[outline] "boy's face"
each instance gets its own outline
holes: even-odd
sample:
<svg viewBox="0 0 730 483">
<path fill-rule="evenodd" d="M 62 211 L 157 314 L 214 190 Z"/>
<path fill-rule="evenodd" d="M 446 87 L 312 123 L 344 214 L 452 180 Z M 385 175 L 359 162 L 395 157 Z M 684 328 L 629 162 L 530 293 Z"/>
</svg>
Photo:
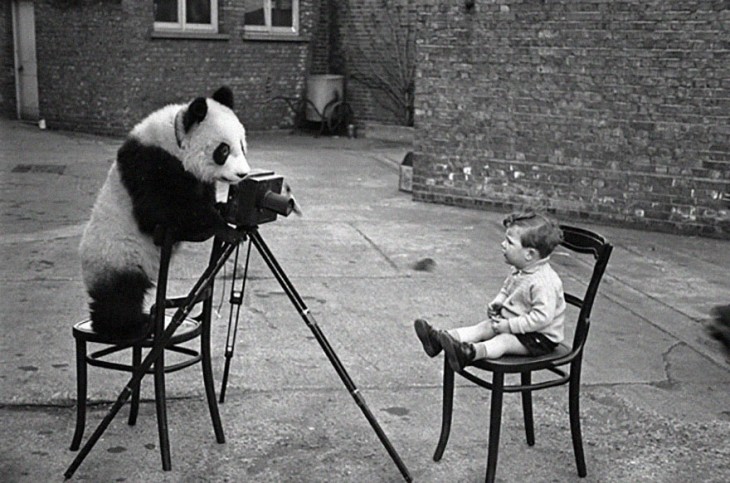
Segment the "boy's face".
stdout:
<svg viewBox="0 0 730 483">
<path fill-rule="evenodd" d="M 531 248 L 526 248 L 521 245 L 521 236 L 522 228 L 516 226 L 508 227 L 505 233 L 505 238 L 501 245 L 506 262 L 518 269 L 521 269 L 527 266 L 534 258 L 534 254 L 535 250 Z"/>
</svg>

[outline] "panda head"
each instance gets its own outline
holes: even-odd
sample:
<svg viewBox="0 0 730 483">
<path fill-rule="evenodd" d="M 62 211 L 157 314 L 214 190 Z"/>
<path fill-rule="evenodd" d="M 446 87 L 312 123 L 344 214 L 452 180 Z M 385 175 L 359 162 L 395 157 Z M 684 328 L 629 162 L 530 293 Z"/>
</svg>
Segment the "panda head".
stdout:
<svg viewBox="0 0 730 483">
<path fill-rule="evenodd" d="M 233 111 L 233 95 L 229 87 L 221 87 L 209 98 L 199 97 L 178 111 L 175 117 L 175 135 L 184 169 L 202 181 L 211 183 L 216 181 L 235 185 L 251 171 L 246 157 L 247 153 L 245 129 Z"/>
</svg>

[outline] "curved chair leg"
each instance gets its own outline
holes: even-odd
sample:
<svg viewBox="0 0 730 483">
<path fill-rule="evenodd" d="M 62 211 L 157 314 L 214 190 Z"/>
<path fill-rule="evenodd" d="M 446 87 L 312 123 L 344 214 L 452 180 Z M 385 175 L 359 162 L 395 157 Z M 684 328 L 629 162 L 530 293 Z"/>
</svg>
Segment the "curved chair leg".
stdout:
<svg viewBox="0 0 730 483">
<path fill-rule="evenodd" d="M 138 384 L 133 389 L 130 406 L 130 410 L 128 420 L 128 425 L 133 426 L 136 424 L 138 413 L 140 398 L 140 384 Z M 142 347 L 136 344 L 132 349 L 132 366 L 135 368 L 141 364 L 142 354 Z"/>
<path fill-rule="evenodd" d="M 163 350 L 154 365 L 155 396 L 159 438 L 163 471 L 171 471 L 171 464 L 170 449 L 166 409 L 165 381 L 164 364 L 164 352 Z"/>
<path fill-rule="evenodd" d="M 212 370 L 210 343 L 210 327 L 208 326 L 201 335 L 201 363 L 206 394 L 208 404 L 216 439 L 219 444 L 225 443 L 225 438 L 222 425 L 215 393 L 214 382 Z M 205 315 L 209 317 L 210 313 Z"/>
<path fill-rule="evenodd" d="M 86 344 L 84 340 L 76 337 L 77 395 L 77 414 L 75 431 L 70 448 L 71 451 L 76 451 L 79 449 L 85 427 L 87 388 Z"/>
<path fill-rule="evenodd" d="M 433 457 L 433 461 L 440 461 L 443 455 L 449 436 L 452 417 L 454 380 L 454 373 L 444 356 L 443 398 L 442 419 L 442 426 L 438 444 Z"/>
<path fill-rule="evenodd" d="M 531 390 L 521 391 L 522 404 L 525 426 L 527 444 L 532 447 L 535 443 L 534 430 L 534 423 L 532 405 L 532 394 Z M 531 384 L 531 371 L 521 373 L 521 384 L 524 386 Z"/>
<path fill-rule="evenodd" d="M 493 377 L 492 384 L 493 385 L 491 398 L 490 417 L 489 442 L 486 478 L 485 482 L 490 483 L 494 482 L 496 471 L 500 433 L 503 394 L 504 378 L 504 374 L 500 372 L 495 372 Z"/>
<path fill-rule="evenodd" d="M 585 461 L 580 423 L 579 405 L 581 361 L 578 359 L 572 364 L 571 371 L 571 376 L 569 384 L 569 409 L 571 432 L 572 439 L 578 474 L 581 477 L 586 477 L 587 471 Z"/>
</svg>

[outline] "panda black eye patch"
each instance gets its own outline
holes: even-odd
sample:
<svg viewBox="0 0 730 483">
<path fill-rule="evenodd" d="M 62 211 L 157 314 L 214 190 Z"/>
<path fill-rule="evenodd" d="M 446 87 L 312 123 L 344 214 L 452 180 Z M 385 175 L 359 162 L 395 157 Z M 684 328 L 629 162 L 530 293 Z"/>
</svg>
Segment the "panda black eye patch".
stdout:
<svg viewBox="0 0 730 483">
<path fill-rule="evenodd" d="M 218 165 L 224 165 L 230 153 L 230 146 L 225 143 L 221 143 L 215 150 L 213 154 L 213 158 L 214 162 Z"/>
</svg>

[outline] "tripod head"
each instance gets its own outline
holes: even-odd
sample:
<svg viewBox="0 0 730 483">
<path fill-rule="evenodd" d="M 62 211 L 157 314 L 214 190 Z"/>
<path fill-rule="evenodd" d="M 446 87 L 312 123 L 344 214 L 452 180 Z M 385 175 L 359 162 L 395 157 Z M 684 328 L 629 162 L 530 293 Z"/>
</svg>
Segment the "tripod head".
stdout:
<svg viewBox="0 0 730 483">
<path fill-rule="evenodd" d="M 223 217 L 228 222 L 240 228 L 253 228 L 261 224 L 275 221 L 278 215 L 287 216 L 295 209 L 295 201 L 289 193 L 282 193 L 284 182 L 283 176 L 276 175 L 273 171 L 259 171 L 251 174 L 242 180 L 239 184 L 230 186 L 226 205 L 224 209 Z"/>
</svg>

